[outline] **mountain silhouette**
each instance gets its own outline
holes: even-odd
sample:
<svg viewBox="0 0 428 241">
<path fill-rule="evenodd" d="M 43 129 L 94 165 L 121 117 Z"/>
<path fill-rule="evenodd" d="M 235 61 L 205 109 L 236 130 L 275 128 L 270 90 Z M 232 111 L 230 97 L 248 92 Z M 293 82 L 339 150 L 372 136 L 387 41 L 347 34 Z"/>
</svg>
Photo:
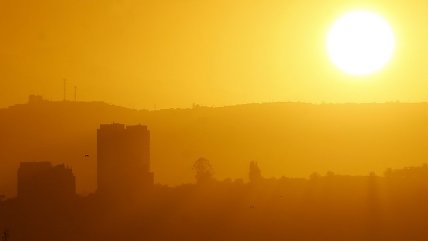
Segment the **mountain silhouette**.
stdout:
<svg viewBox="0 0 428 241">
<path fill-rule="evenodd" d="M 381 172 L 389 167 L 394 168 L 411 165 L 418 165 L 426 161 L 428 156 L 428 103 L 408 103 L 327 104 L 283 103 L 250 104 L 222 107 L 206 107 L 196 106 L 188 109 L 136 110 L 98 102 L 47 101 L 33 98 L 28 103 L 15 105 L 0 110 L 0 194 L 15 195 L 16 183 L 16 171 L 20 162 L 27 161 L 48 161 L 54 163 L 64 163 L 72 167 L 77 179 L 77 191 L 82 194 L 92 193 L 96 188 L 96 129 L 102 123 L 110 123 L 143 124 L 149 126 L 151 133 L 151 158 L 152 168 L 156 175 L 155 182 L 164 184 L 175 185 L 193 181 L 192 162 L 202 156 L 211 160 L 218 178 L 247 178 L 246 167 L 251 159 L 263 164 L 264 176 L 276 176 L 307 177 L 314 171 L 322 173 L 330 170 L 353 175 L 367 174 L 367 170 Z"/>
</svg>

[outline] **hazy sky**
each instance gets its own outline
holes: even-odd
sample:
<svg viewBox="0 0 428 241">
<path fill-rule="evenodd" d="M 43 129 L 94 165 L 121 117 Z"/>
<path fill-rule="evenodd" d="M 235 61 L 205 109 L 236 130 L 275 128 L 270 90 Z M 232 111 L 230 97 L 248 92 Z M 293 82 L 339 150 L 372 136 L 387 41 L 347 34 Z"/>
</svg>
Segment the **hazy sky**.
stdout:
<svg viewBox="0 0 428 241">
<path fill-rule="evenodd" d="M 326 102 L 380 102 L 393 100 L 408 101 L 428 101 L 428 27 L 428 1 L 395 0 L 371 1 L 297 0 L 293 1 L 281 0 L 150 0 L 0 0 L 0 107 L 24 101 L 29 93 L 40 94 L 49 99 L 62 99 L 62 79 L 67 77 L 69 86 L 68 98 L 72 98 L 73 86 L 78 85 L 78 99 L 83 100 L 100 100 L 115 104 L 138 108 L 190 107 L 194 102 L 203 105 L 216 106 L 255 102 L 285 101 Z M 369 77 L 350 77 L 337 70 L 330 62 L 327 56 L 325 46 L 326 33 L 335 19 L 350 10 L 362 8 L 377 11 L 391 23 L 397 38 L 397 50 L 391 63 L 381 72 Z"/>
</svg>

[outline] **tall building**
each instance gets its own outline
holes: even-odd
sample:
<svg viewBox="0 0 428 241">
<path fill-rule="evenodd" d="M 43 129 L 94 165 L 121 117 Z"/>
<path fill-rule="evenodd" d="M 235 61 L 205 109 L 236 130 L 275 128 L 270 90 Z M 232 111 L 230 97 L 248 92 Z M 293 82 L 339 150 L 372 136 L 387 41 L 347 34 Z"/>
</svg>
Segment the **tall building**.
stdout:
<svg viewBox="0 0 428 241">
<path fill-rule="evenodd" d="M 97 171 L 98 193 L 102 195 L 113 195 L 111 196 L 134 194 L 142 191 L 153 185 L 154 179 L 153 174 L 150 170 L 150 133 L 147 127 L 142 125 L 130 126 L 116 124 L 102 124 L 97 131 Z"/>
<path fill-rule="evenodd" d="M 18 198 L 23 200 L 34 201 L 68 201 L 74 198 L 76 194 L 75 176 L 73 174 L 71 169 L 61 165 L 54 166 L 48 162 L 21 162 L 18 171 Z"/>
</svg>

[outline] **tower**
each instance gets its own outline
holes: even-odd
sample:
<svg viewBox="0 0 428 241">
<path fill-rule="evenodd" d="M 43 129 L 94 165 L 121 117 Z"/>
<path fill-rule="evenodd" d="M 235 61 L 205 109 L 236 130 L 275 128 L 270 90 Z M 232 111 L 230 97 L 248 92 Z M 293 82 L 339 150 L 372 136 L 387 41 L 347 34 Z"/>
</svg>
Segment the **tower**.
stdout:
<svg viewBox="0 0 428 241">
<path fill-rule="evenodd" d="M 63 101 L 66 101 L 66 83 L 67 81 L 64 77 L 63 82 Z"/>
<path fill-rule="evenodd" d="M 115 196 L 127 196 L 131 194 L 135 194 L 145 190 L 149 187 L 153 185 L 153 174 L 150 170 L 150 133 L 147 127 L 142 125 L 130 126 L 115 123 L 113 124 L 102 124 L 97 131 L 97 172 L 98 192 L 100 195 Z"/>
</svg>

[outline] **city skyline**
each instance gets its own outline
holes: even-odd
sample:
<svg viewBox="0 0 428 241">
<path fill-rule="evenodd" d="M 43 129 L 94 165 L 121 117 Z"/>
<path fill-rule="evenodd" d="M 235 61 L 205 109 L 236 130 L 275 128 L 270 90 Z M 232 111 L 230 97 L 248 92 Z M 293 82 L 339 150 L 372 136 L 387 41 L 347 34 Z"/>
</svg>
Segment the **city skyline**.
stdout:
<svg viewBox="0 0 428 241">
<path fill-rule="evenodd" d="M 0 241 L 357 241 L 428 241 L 428 72 L 428 27 L 428 1 L 416 0 L 252 0 L 162 0 L 150 1 L 128 0 L 0 0 L 0 191 Z"/>
<path fill-rule="evenodd" d="M 53 166 L 50 162 L 21 162 L 18 172 L 18 196 L 0 200 L 0 234 L 3 240 L 74 240 L 79 239 L 104 240 L 115 240 L 119 237 L 141 240 L 199 240 L 203 239 L 224 240 L 260 240 L 260 237 L 287 238 L 298 240 L 311 240 L 318 238 L 333 240 L 353 239 L 374 240 L 388 240 L 393 236 L 397 240 L 407 240 L 409 235 L 416 240 L 424 240 L 425 232 L 420 223 L 425 221 L 426 206 L 419 204 L 427 201 L 428 165 L 398 169 L 387 169 L 383 175 L 372 173 L 362 176 L 343 175 L 327 172 L 324 176 L 314 172 L 309 178 L 266 178 L 258 162 L 249 161 L 248 182 L 238 179 L 217 180 L 210 160 L 203 158 L 196 159 L 193 166 L 196 183 L 172 187 L 156 184 L 144 177 L 147 173 L 153 179 L 153 173 L 148 172 L 144 149 L 147 144 L 148 128 L 142 125 L 130 126 L 114 123 L 101 125 L 97 132 L 101 155 L 98 161 L 103 167 L 97 170 L 109 182 L 102 181 L 97 191 L 83 197 L 76 193 L 73 171 L 63 164 Z M 104 168 L 109 164 L 113 169 Z M 336 232 L 342 229 L 347 232 Z M 138 178 L 139 173 L 143 179 Z"/>
</svg>

